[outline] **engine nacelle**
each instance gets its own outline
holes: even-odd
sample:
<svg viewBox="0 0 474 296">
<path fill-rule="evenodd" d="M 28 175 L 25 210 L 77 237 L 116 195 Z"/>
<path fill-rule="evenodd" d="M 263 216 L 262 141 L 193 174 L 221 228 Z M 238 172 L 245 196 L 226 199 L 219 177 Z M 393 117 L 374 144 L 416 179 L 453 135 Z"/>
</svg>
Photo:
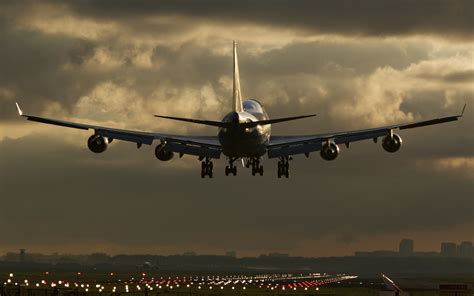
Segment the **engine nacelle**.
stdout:
<svg viewBox="0 0 474 296">
<path fill-rule="evenodd" d="M 399 150 L 402 144 L 402 140 L 400 136 L 397 134 L 393 133 L 390 135 L 388 135 L 383 138 L 382 142 L 382 146 L 384 150 L 388 152 L 393 153 Z"/>
<path fill-rule="evenodd" d="M 100 153 L 104 152 L 107 148 L 110 141 L 109 140 L 109 139 L 99 135 L 91 135 L 93 136 L 89 137 L 88 142 L 87 142 L 89 150 L 95 153 Z"/>
<path fill-rule="evenodd" d="M 339 153 L 339 149 L 338 145 L 333 142 L 326 142 L 328 143 L 324 143 L 320 152 L 321 157 L 326 160 L 329 161 L 336 159 Z"/>
<path fill-rule="evenodd" d="M 166 149 L 165 147 L 166 145 L 162 143 L 157 146 L 155 150 L 155 156 L 161 161 L 167 161 L 171 160 L 174 156 L 174 154 L 173 152 Z"/>
</svg>

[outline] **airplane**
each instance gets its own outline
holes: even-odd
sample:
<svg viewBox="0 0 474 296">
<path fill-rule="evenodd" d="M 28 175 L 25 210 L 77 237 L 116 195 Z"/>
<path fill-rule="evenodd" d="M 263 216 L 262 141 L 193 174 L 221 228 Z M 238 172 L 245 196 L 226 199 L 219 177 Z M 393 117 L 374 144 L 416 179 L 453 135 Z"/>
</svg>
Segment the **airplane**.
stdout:
<svg viewBox="0 0 474 296">
<path fill-rule="evenodd" d="M 368 129 L 342 132 L 299 136 L 292 135 L 286 136 L 277 136 L 271 135 L 271 125 L 315 116 L 315 114 L 304 115 L 274 119 L 270 119 L 262 104 L 255 99 L 243 100 L 240 84 L 240 78 L 237 51 L 237 44 L 234 39 L 233 46 L 233 87 L 232 110 L 220 121 L 216 121 L 157 115 L 155 117 L 171 120 L 217 127 L 218 131 L 217 136 L 190 136 L 126 130 L 73 122 L 24 114 L 16 102 L 19 115 L 27 118 L 27 120 L 71 128 L 95 131 L 87 140 L 88 149 L 95 153 L 103 153 L 113 140 L 120 140 L 134 142 L 139 149 L 143 144 L 152 145 L 155 140 L 160 142 L 155 149 L 155 157 L 161 161 L 170 161 L 177 153 L 181 159 L 184 154 L 196 156 L 201 163 L 201 177 L 213 178 L 213 160 L 221 158 L 222 153 L 228 160 L 228 164 L 225 168 L 225 175 L 237 175 L 236 161 L 241 160 L 244 167 L 251 168 L 252 175 L 263 175 L 264 171 L 261 161 L 265 153 L 269 159 L 278 158 L 277 178 L 289 177 L 289 162 L 294 155 L 303 154 L 308 157 L 311 152 L 319 152 L 323 159 L 329 161 L 335 160 L 340 152 L 339 145 L 345 144 L 348 149 L 350 143 L 358 141 L 372 139 L 376 143 L 378 138 L 382 137 L 382 146 L 385 151 L 393 153 L 399 150 L 402 144 L 402 138 L 395 131 L 455 121 L 462 117 L 466 106 L 465 104 L 460 114 L 410 123 L 398 124 Z"/>
</svg>

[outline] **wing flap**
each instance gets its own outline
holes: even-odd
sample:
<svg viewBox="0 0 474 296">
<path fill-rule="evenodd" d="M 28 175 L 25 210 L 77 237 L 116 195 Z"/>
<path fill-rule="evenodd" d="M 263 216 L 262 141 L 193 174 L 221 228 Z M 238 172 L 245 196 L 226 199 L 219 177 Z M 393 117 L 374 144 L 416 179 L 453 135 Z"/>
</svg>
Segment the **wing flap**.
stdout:
<svg viewBox="0 0 474 296">
<path fill-rule="evenodd" d="M 99 128 L 97 129 L 96 130 L 96 134 L 109 138 L 114 139 L 132 142 L 142 144 L 151 145 L 152 143 L 155 138 L 154 136 L 149 134 L 137 132 L 133 132 L 122 130 L 107 129 L 103 128 Z"/>
<path fill-rule="evenodd" d="M 193 155 L 201 157 L 206 157 L 210 158 L 219 159 L 221 154 L 221 150 L 216 148 L 196 145 L 188 144 L 177 142 L 167 142 L 166 145 L 166 149 L 167 149 L 173 152 L 183 154 Z"/>
<path fill-rule="evenodd" d="M 270 147 L 268 150 L 268 157 L 270 158 L 285 157 L 283 156 L 302 154 L 308 153 L 321 150 L 322 144 L 322 140 L 310 142 L 304 142 L 287 145 L 283 145 L 274 147 Z"/>
</svg>

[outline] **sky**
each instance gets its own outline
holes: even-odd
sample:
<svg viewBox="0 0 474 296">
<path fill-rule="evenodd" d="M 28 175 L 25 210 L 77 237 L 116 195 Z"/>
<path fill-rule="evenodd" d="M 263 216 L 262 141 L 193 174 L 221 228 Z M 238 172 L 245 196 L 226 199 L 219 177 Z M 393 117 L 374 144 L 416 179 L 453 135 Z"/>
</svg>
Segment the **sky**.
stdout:
<svg viewBox="0 0 474 296">
<path fill-rule="evenodd" d="M 474 37 L 474 2 L 466 0 L 426 1 L 405 0 L 329 1 L 246 1 L 183 0 L 171 1 L 9 1 L 0 2 L 0 253 L 26 248 L 27 252 L 176 254 L 192 250 L 200 254 L 221 254 L 234 249 L 240 257 L 279 251 L 302 256 L 343 256 L 359 250 L 396 249 L 401 238 L 414 238 L 416 251 L 438 251 L 442 241 L 474 241 Z M 154 156 L 154 145 L 137 149 L 133 143 L 114 141 L 105 153 L 94 155 L 85 144 L 91 132 L 38 124 L 19 118 L 14 104 L 17 100 L 25 113 L 120 128 L 194 135 L 216 135 L 216 129 L 155 118 L 153 114 L 220 120 L 232 107 L 232 42 L 237 39 L 243 97 L 261 100 L 271 118 L 316 113 L 317 117 L 272 126 L 274 135 L 308 134 L 359 129 L 458 114 L 466 102 L 467 108 L 462 121 L 400 132 L 404 146 L 395 154 L 386 153 L 379 144 L 368 141 L 355 143 L 348 149 L 342 146 L 339 158 L 328 163 L 317 154 L 293 157 L 290 179 L 276 179 L 277 160 L 264 158 L 265 176 L 252 177 L 250 171 L 239 168 L 238 177 L 224 177 L 225 157 L 215 162 L 214 179 L 200 179 L 200 162 L 190 155 L 160 163 Z"/>
</svg>

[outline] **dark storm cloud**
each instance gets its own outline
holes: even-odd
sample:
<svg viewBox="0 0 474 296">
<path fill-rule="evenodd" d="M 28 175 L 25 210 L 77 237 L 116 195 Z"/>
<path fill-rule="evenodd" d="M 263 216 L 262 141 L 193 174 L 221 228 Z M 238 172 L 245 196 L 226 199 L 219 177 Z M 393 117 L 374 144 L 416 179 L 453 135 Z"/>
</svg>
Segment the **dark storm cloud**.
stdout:
<svg viewBox="0 0 474 296">
<path fill-rule="evenodd" d="M 95 83 L 98 75 L 82 75 L 78 72 L 65 70 L 63 67 L 69 63 L 73 68 L 79 66 L 93 53 L 94 45 L 92 41 L 80 40 L 63 36 L 53 36 L 31 31 L 17 30 L 7 20 L 5 16 L 0 15 L 0 69 L 0 86 L 13 94 L 11 95 L 0 92 L 0 116 L 3 120 L 10 118 L 15 115 L 9 107 L 17 99 L 30 103 L 31 108 L 39 109 L 44 107 L 44 102 L 62 99 L 67 107 L 82 94 Z"/>
<path fill-rule="evenodd" d="M 436 80 L 455 83 L 457 82 L 464 83 L 474 83 L 474 70 L 466 70 L 464 71 L 458 71 L 450 73 L 444 74 L 431 73 L 429 74 L 427 73 L 419 75 L 420 78 L 422 78 L 430 80 Z"/>
<path fill-rule="evenodd" d="M 77 13 L 88 17 L 118 19 L 126 17 L 137 17 L 159 15 L 178 15 L 215 20 L 223 22 L 243 23 L 247 22 L 280 27 L 291 27 L 321 33 L 331 33 L 349 35 L 370 35 L 374 36 L 416 34 L 428 34 L 441 35 L 449 37 L 466 37 L 471 38 L 473 32 L 474 2 L 467 0 L 440 0 L 428 1 L 406 0 L 400 1 L 382 0 L 356 1 L 352 0 L 338 1 L 309 1 L 305 0 L 289 1 L 284 0 L 270 1 L 233 0 L 229 1 L 208 0 L 202 1 L 183 0 L 173 1 L 117 1 L 106 0 L 102 1 L 73 1 L 69 3 Z"/>
</svg>

